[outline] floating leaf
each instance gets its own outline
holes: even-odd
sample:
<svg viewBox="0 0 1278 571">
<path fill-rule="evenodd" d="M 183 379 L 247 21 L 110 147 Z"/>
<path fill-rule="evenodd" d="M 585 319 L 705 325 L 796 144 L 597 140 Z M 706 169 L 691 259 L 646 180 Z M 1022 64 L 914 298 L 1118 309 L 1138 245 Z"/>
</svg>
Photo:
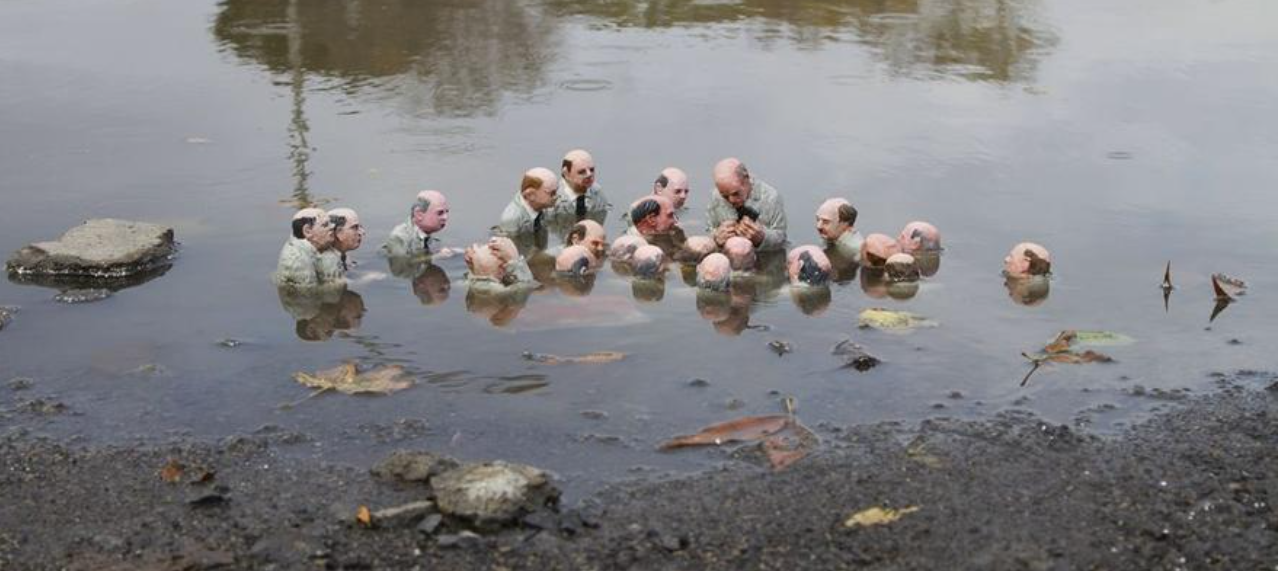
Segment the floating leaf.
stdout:
<svg viewBox="0 0 1278 571">
<path fill-rule="evenodd" d="M 160 471 L 160 476 L 163 481 L 169 483 L 175 483 L 181 480 L 186 467 L 180 462 L 171 458 Z"/>
<path fill-rule="evenodd" d="M 364 527 L 372 527 L 372 515 L 368 507 L 363 505 L 360 505 L 357 510 L 356 521 Z"/>
<path fill-rule="evenodd" d="M 872 328 L 887 331 L 899 332 L 906 331 L 921 327 L 932 327 L 938 324 L 921 316 L 909 312 L 890 310 L 882 308 L 870 308 L 864 310 L 860 313 L 858 323 L 860 328 Z"/>
<path fill-rule="evenodd" d="M 1135 339 L 1129 336 L 1119 333 L 1108 331 L 1096 331 L 1080 330 L 1075 332 L 1075 343 L 1080 345 L 1101 346 L 1113 346 L 1128 345 L 1134 343 Z"/>
<path fill-rule="evenodd" d="M 785 429 L 790 422 L 790 415 L 765 415 L 763 416 L 749 416 L 709 426 L 695 434 L 676 437 L 662 444 L 661 449 L 666 450 L 691 446 L 718 445 L 729 443 L 759 440 Z"/>
<path fill-rule="evenodd" d="M 1049 354 L 1054 354 L 1068 352 L 1071 348 L 1072 344 L 1077 336 L 1076 332 L 1072 330 L 1068 330 L 1060 332 L 1055 339 L 1044 347 L 1043 352 Z"/>
<path fill-rule="evenodd" d="M 1112 358 L 1106 355 L 1090 350 L 1087 350 L 1082 353 L 1069 352 L 1052 354 L 1047 356 L 1042 360 L 1059 363 L 1076 364 L 1102 362 L 1113 362 Z"/>
<path fill-rule="evenodd" d="M 311 374 L 303 372 L 296 372 L 293 377 L 300 384 L 323 391 L 334 390 L 347 394 L 387 394 L 411 387 L 413 383 L 407 376 L 402 366 L 396 365 L 385 366 L 360 374 L 354 362 L 347 362 L 340 366 Z"/>
<path fill-rule="evenodd" d="M 601 351 L 575 356 L 561 356 L 550 354 L 525 352 L 521 355 L 527 360 L 549 365 L 572 364 L 601 364 L 617 362 L 622 360 L 626 357 L 625 353 L 613 351 Z"/>
<path fill-rule="evenodd" d="M 875 507 L 870 508 L 857 512 L 844 521 L 844 527 L 850 528 L 855 527 L 866 527 L 887 524 L 894 522 L 898 520 L 905 515 L 918 511 L 920 508 L 916 506 L 910 506 L 904 508 L 898 509 Z"/>
</svg>

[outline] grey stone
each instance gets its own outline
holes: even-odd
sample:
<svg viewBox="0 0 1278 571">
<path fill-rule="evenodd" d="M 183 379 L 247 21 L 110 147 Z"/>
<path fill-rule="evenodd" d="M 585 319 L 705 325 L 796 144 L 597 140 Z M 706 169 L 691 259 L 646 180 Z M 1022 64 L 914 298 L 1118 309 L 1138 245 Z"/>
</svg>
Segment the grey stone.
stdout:
<svg viewBox="0 0 1278 571">
<path fill-rule="evenodd" d="M 437 541 L 437 545 L 442 548 L 465 548 L 474 547 L 482 543 L 482 537 L 470 531 L 463 531 L 457 534 L 447 534 L 438 536 Z"/>
<path fill-rule="evenodd" d="M 119 278 L 143 272 L 167 264 L 176 252 L 173 229 L 159 225 L 112 219 L 93 219 L 69 230 L 56 241 L 32 243 L 16 251 L 5 265 L 9 272 L 25 275 L 47 275 L 98 278 Z"/>
<path fill-rule="evenodd" d="M 432 482 L 439 508 L 443 513 L 470 521 L 480 526 L 509 523 L 523 514 L 547 507 L 556 507 L 560 491 L 551 484 L 546 472 L 530 466 L 497 461 L 493 463 L 466 465 L 434 477 Z"/>
<path fill-rule="evenodd" d="M 395 479 L 407 482 L 427 482 L 433 477 L 447 471 L 457 468 L 459 463 L 451 458 L 423 451 L 398 450 L 372 468 L 371 473 L 375 476 L 388 479 Z"/>
<path fill-rule="evenodd" d="M 425 535 L 433 535 L 440 527 L 443 521 L 443 516 L 437 512 L 424 517 L 416 527 L 417 531 Z"/>
</svg>

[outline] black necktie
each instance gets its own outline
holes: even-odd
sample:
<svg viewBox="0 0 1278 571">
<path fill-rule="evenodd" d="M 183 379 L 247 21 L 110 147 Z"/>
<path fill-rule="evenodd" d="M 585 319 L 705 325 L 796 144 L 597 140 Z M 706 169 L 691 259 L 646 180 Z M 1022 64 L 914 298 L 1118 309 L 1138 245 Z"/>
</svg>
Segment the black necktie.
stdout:
<svg viewBox="0 0 1278 571">
<path fill-rule="evenodd" d="M 424 253 L 430 253 L 430 235 L 425 235 L 422 240 L 423 248 Z"/>
<path fill-rule="evenodd" d="M 341 265 L 343 272 L 349 271 L 347 261 L 347 254 L 342 251 L 340 261 L 341 259 Z"/>
<path fill-rule="evenodd" d="M 585 194 L 580 194 L 576 199 L 576 216 L 580 218 L 580 217 L 584 217 L 587 213 L 586 198 Z"/>
<path fill-rule="evenodd" d="M 533 223 L 533 228 L 534 232 L 540 232 L 542 227 L 542 219 L 543 213 L 539 211 L 534 218 Z"/>
</svg>

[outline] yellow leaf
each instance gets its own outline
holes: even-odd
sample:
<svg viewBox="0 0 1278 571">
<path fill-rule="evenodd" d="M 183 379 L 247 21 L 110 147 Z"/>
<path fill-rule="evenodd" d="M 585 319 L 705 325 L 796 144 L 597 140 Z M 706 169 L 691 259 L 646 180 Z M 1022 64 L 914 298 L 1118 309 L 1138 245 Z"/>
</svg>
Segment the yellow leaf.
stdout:
<svg viewBox="0 0 1278 571">
<path fill-rule="evenodd" d="M 899 509 L 876 507 L 863 510 L 852 515 L 844 522 L 844 526 L 849 528 L 858 526 L 865 527 L 891 523 L 896 521 L 905 515 L 919 510 L 920 508 L 916 506 L 912 506 Z"/>
<path fill-rule="evenodd" d="M 916 314 L 902 311 L 897 311 L 880 308 L 870 308 L 862 311 L 859 315 L 859 328 L 872 328 L 885 331 L 900 332 L 906 331 L 921 327 L 934 327 L 936 323 Z"/>
<path fill-rule="evenodd" d="M 372 523 L 372 514 L 367 506 L 362 505 L 357 509 L 356 519 L 358 523 L 366 527 L 371 527 Z"/>
<path fill-rule="evenodd" d="M 334 390 L 347 394 L 360 394 L 364 393 L 387 394 L 410 387 L 414 384 L 400 365 L 385 366 L 360 374 L 354 362 L 348 362 L 335 368 L 321 371 L 311 374 L 304 372 L 296 372 L 293 379 L 306 386 L 322 390 Z"/>
</svg>

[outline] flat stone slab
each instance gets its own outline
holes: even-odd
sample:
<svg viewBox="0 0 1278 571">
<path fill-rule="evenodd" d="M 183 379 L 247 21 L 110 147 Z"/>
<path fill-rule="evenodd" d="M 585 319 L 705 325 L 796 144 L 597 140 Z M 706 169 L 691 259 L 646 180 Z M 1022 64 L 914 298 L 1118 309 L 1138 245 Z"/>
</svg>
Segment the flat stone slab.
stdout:
<svg viewBox="0 0 1278 571">
<path fill-rule="evenodd" d="M 151 271 L 169 264 L 176 251 L 173 229 L 154 224 L 113 219 L 92 219 L 67 231 L 56 241 L 32 243 L 16 251 L 6 263 L 7 272 L 23 276 L 55 276 L 85 278 L 121 278 Z"/>
<path fill-rule="evenodd" d="M 546 473 L 534 467 L 519 464 L 497 461 L 492 463 L 461 466 L 431 479 L 439 509 L 445 514 L 469 520 L 479 525 L 498 525 L 508 523 L 522 515 L 548 507 L 557 506 L 559 491 L 550 482 Z"/>
</svg>

